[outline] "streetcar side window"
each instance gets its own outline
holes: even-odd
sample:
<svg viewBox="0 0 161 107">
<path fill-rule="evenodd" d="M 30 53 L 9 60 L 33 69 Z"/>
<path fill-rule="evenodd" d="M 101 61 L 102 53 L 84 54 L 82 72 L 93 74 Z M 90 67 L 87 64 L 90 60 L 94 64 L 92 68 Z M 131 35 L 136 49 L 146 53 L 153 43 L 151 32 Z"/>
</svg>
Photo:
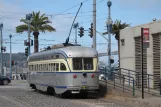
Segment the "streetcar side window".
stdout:
<svg viewBox="0 0 161 107">
<path fill-rule="evenodd" d="M 55 64 L 51 63 L 51 71 L 54 71 L 54 65 Z"/>
<path fill-rule="evenodd" d="M 43 64 L 43 71 L 45 71 L 45 64 Z"/>
<path fill-rule="evenodd" d="M 60 70 L 66 70 L 66 67 L 64 63 L 60 63 Z"/>
<path fill-rule="evenodd" d="M 39 71 L 40 70 L 39 63 L 37 66 L 37 71 Z"/>
<path fill-rule="evenodd" d="M 85 58 L 83 59 L 84 63 L 83 62 L 84 65 L 84 70 L 93 70 L 93 58 Z"/>
<path fill-rule="evenodd" d="M 48 71 L 48 64 L 46 64 L 46 71 Z"/>
<path fill-rule="evenodd" d="M 49 62 L 49 71 L 51 71 L 51 64 Z"/>
<path fill-rule="evenodd" d="M 33 65 L 31 65 L 31 71 L 33 71 Z"/>
<path fill-rule="evenodd" d="M 41 71 L 41 64 L 39 64 L 39 71 Z"/>
<path fill-rule="evenodd" d="M 56 63 L 55 65 L 56 71 L 59 71 L 59 63 Z"/>
<path fill-rule="evenodd" d="M 36 71 L 38 71 L 38 63 L 36 66 Z"/>
<path fill-rule="evenodd" d="M 73 58 L 73 70 L 82 70 L 83 69 L 82 62 L 82 58 Z"/>
<path fill-rule="evenodd" d="M 41 64 L 41 71 L 43 71 L 43 64 Z"/>
</svg>

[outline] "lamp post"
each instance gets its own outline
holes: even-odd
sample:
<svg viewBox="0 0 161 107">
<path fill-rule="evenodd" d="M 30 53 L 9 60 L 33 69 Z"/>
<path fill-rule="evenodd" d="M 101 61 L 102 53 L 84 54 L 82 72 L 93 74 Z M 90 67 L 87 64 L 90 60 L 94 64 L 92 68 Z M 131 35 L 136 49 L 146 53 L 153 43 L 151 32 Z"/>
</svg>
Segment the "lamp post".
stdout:
<svg viewBox="0 0 161 107">
<path fill-rule="evenodd" d="M 32 14 L 28 14 L 27 13 L 26 18 L 28 21 L 28 57 L 30 54 L 30 21 L 32 17 Z"/>
<path fill-rule="evenodd" d="M 3 76 L 3 48 L 2 50 L 3 46 L 3 41 L 2 34 L 3 24 L 1 22 L 0 26 L 1 36 L 1 43 L 0 44 L 1 44 L 0 48 L 1 52 L 1 57 L 0 55 L 1 59 L 1 73 Z"/>
<path fill-rule="evenodd" d="M 12 79 L 12 64 L 11 59 L 12 61 L 12 54 L 11 47 L 12 49 L 11 45 L 11 41 L 12 35 L 11 34 L 9 35 L 10 39 L 10 79 Z"/>
<path fill-rule="evenodd" d="M 96 49 L 96 0 L 93 0 L 93 48 Z"/>
<path fill-rule="evenodd" d="M 111 70 L 111 61 L 110 63 L 111 57 L 111 31 L 112 27 L 111 29 L 112 25 L 113 21 L 112 22 L 111 15 L 111 10 L 110 9 L 112 5 L 112 2 L 109 0 L 108 0 L 107 4 L 108 8 L 108 18 L 106 23 L 107 27 L 108 37 L 108 62 L 109 66 L 108 64 L 109 70 Z"/>
</svg>

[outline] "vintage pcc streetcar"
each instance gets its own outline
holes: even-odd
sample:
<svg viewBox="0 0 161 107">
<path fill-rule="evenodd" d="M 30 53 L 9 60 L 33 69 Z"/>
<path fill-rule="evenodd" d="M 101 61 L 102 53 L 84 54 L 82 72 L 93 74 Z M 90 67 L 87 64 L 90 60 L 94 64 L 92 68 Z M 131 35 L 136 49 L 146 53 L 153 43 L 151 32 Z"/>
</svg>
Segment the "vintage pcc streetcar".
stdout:
<svg viewBox="0 0 161 107">
<path fill-rule="evenodd" d="M 28 57 L 28 61 L 29 73 L 28 81 L 30 85 L 30 87 L 37 90 L 46 91 L 51 94 L 60 94 L 75 93 L 80 94 L 85 96 L 87 95 L 89 91 L 97 92 L 99 89 L 99 78 L 98 80 L 99 74 L 97 69 L 98 59 L 98 54 L 96 50 L 92 48 L 88 47 L 78 46 L 69 46 L 65 47 L 61 48 L 53 49 L 33 54 Z"/>
</svg>

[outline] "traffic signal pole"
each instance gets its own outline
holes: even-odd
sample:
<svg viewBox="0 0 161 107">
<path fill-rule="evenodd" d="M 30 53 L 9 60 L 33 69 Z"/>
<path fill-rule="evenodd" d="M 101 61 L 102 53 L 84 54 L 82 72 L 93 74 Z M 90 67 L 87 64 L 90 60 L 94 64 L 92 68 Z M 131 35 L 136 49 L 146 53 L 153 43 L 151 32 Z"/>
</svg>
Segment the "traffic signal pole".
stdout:
<svg viewBox="0 0 161 107">
<path fill-rule="evenodd" d="M 3 52 L 2 47 L 3 49 L 3 43 L 2 32 L 3 24 L 1 22 L 0 26 L 1 36 L 1 48 L 0 46 L 1 50 L 0 48 L 1 52 L 1 73 L 3 76 Z"/>
<path fill-rule="evenodd" d="M 28 55 L 30 55 L 30 19 L 28 22 L 28 43 L 29 41 L 28 46 Z"/>
<path fill-rule="evenodd" d="M 96 49 L 96 0 L 93 0 L 93 48 Z"/>
<path fill-rule="evenodd" d="M 11 45 L 11 41 L 12 35 L 11 34 L 9 35 L 10 39 L 10 79 L 12 79 L 12 64 L 11 59 L 12 61 L 12 56 L 11 47 L 12 49 Z"/>
<path fill-rule="evenodd" d="M 28 57 L 30 54 L 30 19 L 32 18 L 32 14 L 28 14 L 27 13 L 26 18 L 28 21 Z"/>
</svg>

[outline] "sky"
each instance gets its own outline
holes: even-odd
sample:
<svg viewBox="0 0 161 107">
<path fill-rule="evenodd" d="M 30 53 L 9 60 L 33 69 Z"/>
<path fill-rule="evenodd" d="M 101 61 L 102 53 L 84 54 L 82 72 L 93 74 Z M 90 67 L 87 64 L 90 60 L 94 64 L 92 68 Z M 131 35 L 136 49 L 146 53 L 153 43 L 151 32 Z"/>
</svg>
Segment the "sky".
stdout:
<svg viewBox="0 0 161 107">
<path fill-rule="evenodd" d="M 69 34 L 70 29 L 75 15 L 80 5 L 79 5 L 83 0 L 0 0 L 0 23 L 3 23 L 3 44 L 7 49 L 6 53 L 10 52 L 9 43 L 9 35 L 12 34 L 12 52 L 14 53 L 21 52 L 25 52 L 24 39 L 25 41 L 28 37 L 27 31 L 21 34 L 16 33 L 15 28 L 16 26 L 21 25 L 20 19 L 25 18 L 27 14 L 33 11 L 37 12 L 39 11 L 46 14 L 52 22 L 52 26 L 56 29 L 56 32 L 48 33 L 40 33 L 39 38 L 39 49 L 59 43 L 64 43 Z M 161 8 L 160 6 L 161 0 L 112 0 L 111 13 L 111 17 L 114 22 L 117 19 L 130 24 L 134 26 L 147 23 L 152 22 L 153 18 L 160 20 L 161 18 Z M 84 2 L 77 17 L 75 22 L 79 22 L 79 27 L 84 27 L 84 29 L 88 30 L 92 22 L 92 18 L 93 0 L 88 0 Z M 96 23 L 96 30 L 101 33 L 106 32 L 106 27 L 105 27 L 108 15 L 107 0 L 96 0 L 97 4 Z M 107 41 L 101 36 L 97 33 L 96 37 L 97 39 L 97 48 L 98 52 L 107 52 Z M 83 38 L 77 37 L 78 43 L 82 45 L 82 46 L 86 46 L 91 47 L 93 39 L 88 36 L 89 32 L 85 32 Z M 112 44 L 111 51 L 117 51 L 117 42 L 113 36 L 111 36 Z M 70 38 L 70 42 L 74 43 L 75 39 L 75 29 L 73 29 Z M 100 59 L 107 63 L 107 57 L 101 57 Z M 114 56 L 114 59 L 117 60 L 119 56 Z M 33 52 L 33 45 L 31 48 L 31 52 Z M 31 33 L 31 39 L 33 39 L 33 35 Z"/>
</svg>

